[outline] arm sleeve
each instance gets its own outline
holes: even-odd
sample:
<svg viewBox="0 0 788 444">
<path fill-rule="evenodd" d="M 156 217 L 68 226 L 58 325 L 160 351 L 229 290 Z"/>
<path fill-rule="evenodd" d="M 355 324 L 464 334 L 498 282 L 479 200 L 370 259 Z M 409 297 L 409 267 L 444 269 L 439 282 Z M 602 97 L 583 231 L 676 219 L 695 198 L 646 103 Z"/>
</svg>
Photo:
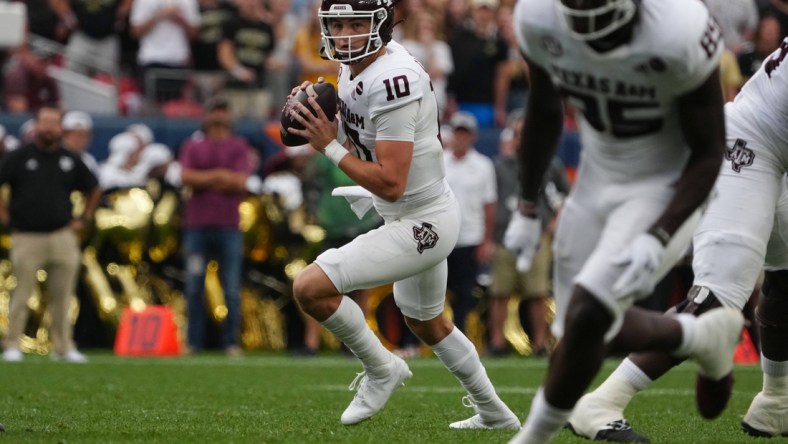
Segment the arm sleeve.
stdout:
<svg viewBox="0 0 788 444">
<path fill-rule="evenodd" d="M 414 101 L 404 105 L 373 117 L 373 122 L 377 128 L 376 136 L 376 140 L 385 140 L 414 142 L 415 138 L 416 119 L 420 106 L 420 101 Z"/>
</svg>

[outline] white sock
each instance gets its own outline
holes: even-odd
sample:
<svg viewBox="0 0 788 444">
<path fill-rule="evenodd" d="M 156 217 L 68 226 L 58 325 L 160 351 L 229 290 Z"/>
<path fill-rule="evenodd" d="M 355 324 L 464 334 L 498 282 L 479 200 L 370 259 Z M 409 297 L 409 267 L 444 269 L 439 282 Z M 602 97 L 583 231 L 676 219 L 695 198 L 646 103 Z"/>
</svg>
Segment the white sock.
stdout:
<svg viewBox="0 0 788 444">
<path fill-rule="evenodd" d="M 553 437 L 567 422 L 571 414 L 572 410 L 565 410 L 556 408 L 548 404 L 544 396 L 543 389 L 544 388 L 540 387 L 533 401 L 530 411 L 521 431 L 517 436 L 519 444 L 542 444 L 550 441 Z"/>
<path fill-rule="evenodd" d="M 500 411 L 498 403 L 502 404 L 491 383 L 481 362 L 478 354 L 473 344 L 460 330 L 455 327 L 450 334 L 432 347 L 434 353 L 448 370 L 456 377 L 480 409 L 480 414 L 484 411 Z"/>
<path fill-rule="evenodd" d="M 770 397 L 784 397 L 788 396 L 788 362 L 784 361 L 772 361 L 761 354 L 761 365 L 763 372 L 763 395 Z"/>
<path fill-rule="evenodd" d="M 336 312 L 321 324 L 330 331 L 354 353 L 361 361 L 365 369 L 375 375 L 378 368 L 391 362 L 392 354 L 386 349 L 368 326 L 361 308 L 349 297 L 344 296 Z"/>
<path fill-rule="evenodd" d="M 632 361 L 627 357 L 619 366 L 616 370 L 615 373 L 621 372 L 622 375 L 635 391 L 641 391 L 648 387 L 653 381 L 647 374 Z"/>
<path fill-rule="evenodd" d="M 623 419 L 623 412 L 635 394 L 640 391 L 646 388 L 652 381 L 643 371 L 627 358 L 614 371 L 599 387 L 594 390 L 592 396 L 597 402 L 621 415 L 622 416 L 613 420 Z"/>
<path fill-rule="evenodd" d="M 695 316 L 687 313 L 681 313 L 674 316 L 674 318 L 680 323 L 682 332 L 682 338 L 680 346 L 672 353 L 676 356 L 683 357 L 688 357 L 694 350 L 694 344 L 695 330 L 697 319 Z"/>
</svg>

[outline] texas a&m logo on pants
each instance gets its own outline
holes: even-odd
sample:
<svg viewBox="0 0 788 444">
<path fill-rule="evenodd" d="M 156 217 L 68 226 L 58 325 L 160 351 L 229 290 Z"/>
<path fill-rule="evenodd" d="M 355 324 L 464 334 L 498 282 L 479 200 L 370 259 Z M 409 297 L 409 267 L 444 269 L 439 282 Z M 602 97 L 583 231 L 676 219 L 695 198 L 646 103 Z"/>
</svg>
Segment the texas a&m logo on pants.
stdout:
<svg viewBox="0 0 788 444">
<path fill-rule="evenodd" d="M 755 157 L 754 151 L 746 147 L 747 142 L 741 139 L 737 139 L 733 146 L 725 151 L 725 158 L 732 162 L 732 168 L 735 172 L 739 173 L 742 167 L 744 167 L 752 165 Z"/>
<path fill-rule="evenodd" d="M 431 224 L 424 222 L 421 227 L 414 226 L 413 229 L 414 237 L 418 243 L 417 249 L 420 254 L 426 249 L 433 248 L 436 244 L 439 238 L 436 232 L 432 228 Z"/>
</svg>

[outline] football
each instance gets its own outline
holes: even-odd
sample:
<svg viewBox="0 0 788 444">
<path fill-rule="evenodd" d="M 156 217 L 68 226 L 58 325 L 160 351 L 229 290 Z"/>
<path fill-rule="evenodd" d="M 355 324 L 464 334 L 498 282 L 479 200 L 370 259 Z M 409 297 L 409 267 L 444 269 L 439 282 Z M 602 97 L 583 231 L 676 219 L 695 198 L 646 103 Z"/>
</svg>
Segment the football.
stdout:
<svg viewBox="0 0 788 444">
<path fill-rule="evenodd" d="M 308 102 L 308 97 L 313 97 L 331 122 L 334 120 L 337 107 L 337 95 L 334 87 L 331 83 L 322 82 L 311 85 L 304 89 L 299 90 L 297 94 L 289 99 L 282 110 L 280 125 L 280 134 L 282 142 L 287 146 L 297 146 L 309 143 L 305 138 L 291 133 L 287 131 L 288 128 L 303 129 L 303 125 L 292 116 L 290 111 L 294 109 L 296 103 L 301 103 L 316 116 L 317 114 Z"/>
</svg>

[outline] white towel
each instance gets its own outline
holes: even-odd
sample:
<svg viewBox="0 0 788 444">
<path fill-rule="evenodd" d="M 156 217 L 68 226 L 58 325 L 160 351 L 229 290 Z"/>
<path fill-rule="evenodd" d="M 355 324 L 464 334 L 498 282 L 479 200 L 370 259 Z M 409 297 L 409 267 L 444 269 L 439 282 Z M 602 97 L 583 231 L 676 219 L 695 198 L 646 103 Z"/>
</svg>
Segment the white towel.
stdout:
<svg viewBox="0 0 788 444">
<path fill-rule="evenodd" d="M 372 193 L 366 189 L 360 186 L 347 186 L 334 188 L 331 196 L 336 196 L 345 197 L 352 209 L 359 219 L 362 219 L 367 212 L 373 207 Z"/>
</svg>

